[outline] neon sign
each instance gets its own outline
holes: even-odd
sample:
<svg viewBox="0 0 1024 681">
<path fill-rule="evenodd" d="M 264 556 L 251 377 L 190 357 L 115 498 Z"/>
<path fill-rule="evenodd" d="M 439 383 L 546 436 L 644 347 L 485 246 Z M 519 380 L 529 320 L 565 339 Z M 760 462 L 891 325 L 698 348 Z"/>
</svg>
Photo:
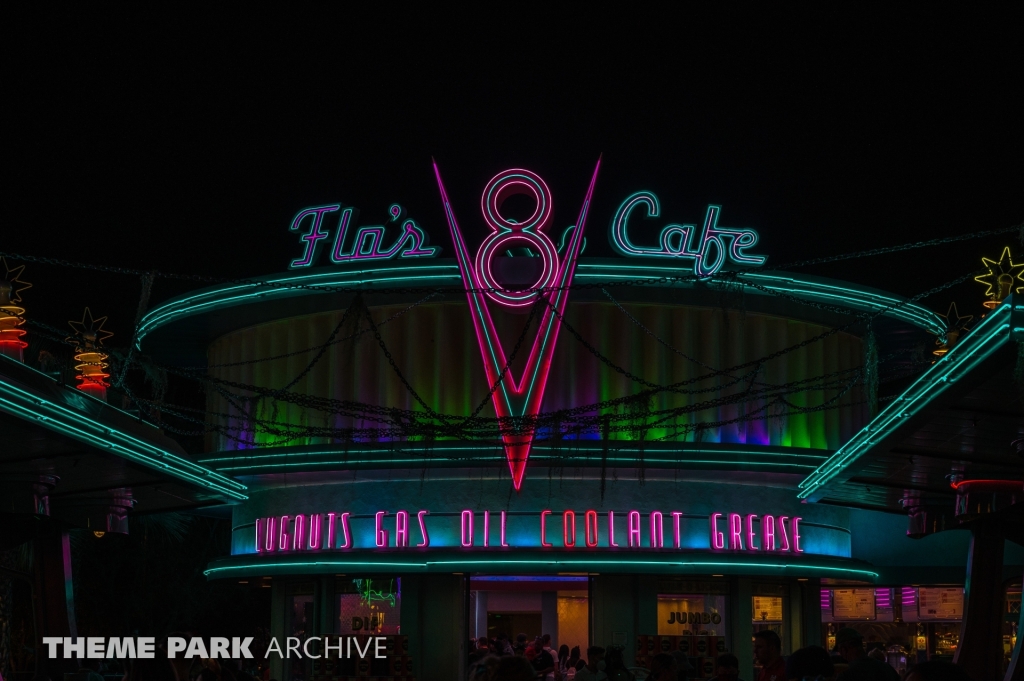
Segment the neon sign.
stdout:
<svg viewBox="0 0 1024 681">
<path fill-rule="evenodd" d="M 749 249 L 759 242 L 759 234 L 753 229 L 722 228 L 717 225 L 721 206 L 709 205 L 705 218 L 699 230 L 693 225 L 669 224 L 660 231 L 658 247 L 635 246 L 628 235 L 628 222 L 634 210 L 642 206 L 648 218 L 659 217 L 661 212 L 659 199 L 653 192 L 641 191 L 628 196 L 618 208 L 611 222 L 610 235 L 611 245 L 624 256 L 638 257 L 680 258 L 694 261 L 694 273 L 701 278 L 711 277 L 721 269 L 727 259 L 740 265 L 757 266 L 764 264 L 766 257 L 745 253 Z"/>
<path fill-rule="evenodd" d="M 405 210 L 398 204 L 392 204 L 389 208 L 390 219 L 388 225 L 401 223 L 401 232 L 389 248 L 384 246 L 385 230 L 386 225 L 363 226 L 358 229 L 351 244 L 347 244 L 347 234 L 358 212 L 352 207 L 342 208 L 341 203 L 302 209 L 293 218 L 289 230 L 295 232 L 300 231 L 304 222 L 308 228 L 299 239 L 304 242 L 303 255 L 291 262 L 290 269 L 312 266 L 317 260 L 323 243 L 330 238 L 330 233 L 323 228 L 325 214 L 340 211 L 334 244 L 330 252 L 330 261 L 336 264 L 368 260 L 386 260 L 395 258 L 434 257 L 440 249 L 428 246 L 429 236 L 414 220 L 405 218 Z"/>
<path fill-rule="evenodd" d="M 515 489 L 520 490 L 534 434 L 533 427 L 524 422 L 524 418 L 539 414 L 560 326 L 558 320 L 565 312 L 569 287 L 573 280 L 593 191 L 600 165 L 599 159 L 591 180 L 577 221 L 561 261 L 550 239 L 543 231 L 550 219 L 552 208 L 550 191 L 542 179 L 529 170 L 513 169 L 497 174 L 485 187 L 481 202 L 484 220 L 492 232 L 479 248 L 474 266 L 457 223 L 436 164 L 434 169 L 454 246 L 489 384 L 499 388 L 492 392 L 492 400 L 497 416 L 522 425 L 514 430 L 501 434 Z M 486 302 L 487 297 L 501 305 L 514 308 L 535 303 L 538 295 L 547 297 L 538 331 L 519 381 L 515 380 L 508 362 Z M 537 282 L 526 292 L 504 290 L 495 284 L 490 268 L 492 259 L 499 248 L 513 242 L 526 243 L 539 251 L 543 260 L 543 270 Z M 504 199 L 517 194 L 532 196 L 535 202 L 534 213 L 522 224 L 501 217 L 499 210 Z M 554 290 L 538 291 L 550 287 Z"/>
<path fill-rule="evenodd" d="M 571 550 L 702 550 L 724 552 L 804 554 L 799 517 L 714 512 L 710 515 L 706 545 L 696 546 L 683 540 L 684 522 L 704 522 L 704 516 L 688 516 L 680 511 L 652 511 L 646 514 L 631 509 L 616 523 L 616 511 L 606 511 L 607 532 L 602 532 L 599 513 L 592 509 L 580 514 L 572 509 L 559 512 L 546 509 L 534 515 L 534 521 L 523 517 L 522 522 L 535 528 L 536 532 L 520 533 L 514 546 L 509 540 L 508 527 L 509 515 L 505 510 L 495 514 L 497 543 L 492 542 L 492 512 L 467 509 L 454 514 L 457 527 L 452 545 L 463 549 L 530 548 Z M 372 515 L 372 538 L 357 542 L 350 526 L 351 513 L 301 514 L 258 518 L 255 523 L 254 546 L 256 553 L 346 551 L 356 549 L 383 550 L 428 549 L 431 545 L 426 521 L 429 511 L 418 511 L 420 542 L 413 544 L 410 540 L 410 514 L 403 510 L 392 513 L 382 510 Z"/>
</svg>

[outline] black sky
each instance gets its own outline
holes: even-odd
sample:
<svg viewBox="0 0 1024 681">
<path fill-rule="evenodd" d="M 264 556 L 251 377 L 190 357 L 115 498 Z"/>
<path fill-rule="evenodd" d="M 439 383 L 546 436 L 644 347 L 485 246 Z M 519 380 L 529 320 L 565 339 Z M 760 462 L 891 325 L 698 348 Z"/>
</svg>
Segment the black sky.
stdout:
<svg viewBox="0 0 1024 681">
<path fill-rule="evenodd" d="M 449 244 L 429 160 L 437 157 L 465 230 L 473 235 L 480 189 L 496 171 L 520 165 L 539 172 L 553 188 L 557 226 L 572 223 L 598 153 L 605 153 L 589 233 L 604 234 L 613 208 L 629 191 L 653 189 L 671 221 L 697 222 L 709 202 L 723 205 L 722 225 L 758 228 L 769 264 L 1018 224 L 1024 219 L 1024 13 L 1021 6 L 985 15 L 961 6 L 905 4 L 895 9 L 748 14 L 745 6 L 722 12 L 650 12 L 637 3 L 590 4 L 558 10 L 502 5 L 502 13 L 476 12 L 463 4 L 409 13 L 404 6 L 373 13 L 316 13 L 285 6 L 275 13 L 253 5 L 190 12 L 176 5 L 79 5 L 4 16 L 3 155 L 6 166 L 1 250 L 137 268 L 232 277 L 280 272 L 299 251 L 287 223 L 300 207 L 338 201 L 359 206 L 366 221 L 383 218 L 388 203 L 400 201 L 442 247 Z M 139 288 L 135 278 L 31 265 L 26 303 L 33 317 L 58 326 L 87 304 L 110 320 L 122 342 L 130 332 Z M 1024 256 L 1017 238 L 1009 236 L 810 270 L 910 295 L 967 272 L 1010 243 Z M 950 299 L 977 313 L 982 293 L 973 283 L 927 302 L 943 313 Z M 181 289 L 160 283 L 154 302 Z"/>
</svg>

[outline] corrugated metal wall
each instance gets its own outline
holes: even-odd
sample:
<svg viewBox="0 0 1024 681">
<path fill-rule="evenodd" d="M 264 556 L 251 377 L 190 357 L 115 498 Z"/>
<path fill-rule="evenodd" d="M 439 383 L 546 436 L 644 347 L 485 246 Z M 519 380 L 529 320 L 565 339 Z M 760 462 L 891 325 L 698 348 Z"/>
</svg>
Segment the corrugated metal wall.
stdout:
<svg viewBox="0 0 1024 681">
<path fill-rule="evenodd" d="M 487 394 L 488 386 L 465 300 L 420 305 L 379 329 L 402 374 L 433 410 L 463 416 L 470 414 Z M 633 303 L 623 306 L 652 332 L 679 351 L 710 367 L 730 367 L 768 355 L 824 332 L 827 327 L 761 314 L 715 308 Z M 302 352 L 286 358 L 228 367 L 219 365 L 292 353 L 323 344 L 342 318 L 343 310 L 275 321 L 230 333 L 214 341 L 209 348 L 210 375 L 243 384 L 282 388 L 299 374 L 316 353 Z M 422 411 L 387 361 L 373 335 L 367 332 L 356 339 L 332 345 L 316 366 L 290 390 L 304 394 Z M 706 374 L 708 370 L 666 349 L 610 304 L 585 302 L 569 305 L 568 322 L 611 361 L 654 383 L 667 384 Z M 859 386 L 840 399 L 841 408 L 724 425 L 702 433 L 702 441 L 835 449 L 866 422 L 867 412 Z M 586 405 L 639 392 L 643 387 L 604 364 L 564 329 L 560 332 L 543 411 Z M 860 366 L 863 360 L 861 339 L 847 333 L 837 333 L 765 363 L 758 380 L 781 385 Z M 345 428 L 374 426 L 280 402 L 275 411 L 264 401 L 258 416 L 279 423 Z M 209 407 L 236 438 L 247 440 L 253 436 L 250 422 L 222 394 L 210 392 Z M 673 423 L 726 421 L 756 410 L 759 401 L 725 405 L 679 417 Z M 693 404 L 738 390 L 734 387 L 695 395 L 660 393 L 650 405 L 653 410 Z M 498 312 L 494 316 L 507 352 L 512 349 L 528 317 Z M 787 398 L 791 404 L 806 407 L 820 405 L 836 393 L 817 390 L 798 393 Z M 256 428 L 255 437 L 260 444 L 318 444 L 330 442 L 322 437 L 287 441 Z M 209 444 L 212 451 L 243 448 L 231 435 L 216 435 Z M 371 307 L 377 324 L 406 309 L 406 305 Z M 662 424 L 649 432 L 646 439 L 673 438 L 672 424 Z M 721 376 L 695 385 L 711 389 L 730 379 Z M 520 356 L 525 358 L 535 333 L 530 329 Z M 338 337 L 352 334 L 354 326 L 347 326 Z M 482 414 L 494 416 L 489 401 Z M 616 433 L 615 439 L 630 439 L 629 433 Z M 512 365 L 517 377 L 521 361 Z"/>
</svg>

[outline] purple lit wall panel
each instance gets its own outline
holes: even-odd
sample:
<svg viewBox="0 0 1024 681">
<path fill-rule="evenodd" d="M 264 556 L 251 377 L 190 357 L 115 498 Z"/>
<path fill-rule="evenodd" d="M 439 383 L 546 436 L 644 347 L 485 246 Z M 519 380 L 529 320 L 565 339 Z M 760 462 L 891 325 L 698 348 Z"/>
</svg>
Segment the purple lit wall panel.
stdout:
<svg viewBox="0 0 1024 681">
<path fill-rule="evenodd" d="M 440 412 L 467 416 L 486 397 L 487 383 L 464 301 L 421 305 L 379 329 L 399 368 L 425 401 Z M 631 314 L 677 350 L 710 367 L 729 367 L 764 356 L 822 333 L 826 327 L 772 316 L 732 310 L 652 304 L 624 304 Z M 307 395 L 422 410 L 391 369 L 371 333 L 331 346 L 318 365 L 290 390 Z M 651 381 L 667 384 L 706 374 L 707 369 L 662 347 L 609 303 L 569 304 L 568 321 L 610 360 Z M 705 432 L 703 441 L 835 449 L 865 423 L 866 413 L 859 387 L 843 396 L 840 408 L 731 424 Z M 560 335 L 543 407 L 545 411 L 594 403 L 638 392 L 639 386 L 600 362 L 564 329 Z M 340 311 L 274 321 L 240 330 L 216 339 L 209 348 L 209 364 L 214 365 L 285 354 L 321 345 L 344 315 Z M 862 359 L 861 339 L 849 334 L 839 333 L 765 363 L 758 378 L 766 383 L 783 384 L 860 366 Z M 222 396 L 211 392 L 209 407 L 236 438 L 250 440 L 253 430 L 251 416 L 283 426 L 373 427 L 371 423 L 286 404 L 228 403 Z M 284 387 L 307 366 L 315 351 L 272 361 L 211 369 L 211 374 L 231 381 L 274 388 Z M 711 388 L 709 392 L 688 395 L 661 393 L 651 403 L 652 410 L 684 406 L 741 390 L 743 383 L 724 388 L 718 387 L 729 378 L 704 379 L 690 387 Z M 676 424 L 728 420 L 755 409 L 762 404 L 753 400 L 679 416 Z M 511 352 L 528 315 L 501 313 L 494 316 L 504 346 Z M 274 433 L 256 427 L 255 438 L 261 444 L 326 444 L 325 438 L 290 438 L 286 432 Z M 835 393 L 817 390 L 789 396 L 791 404 L 817 406 Z M 377 324 L 406 308 L 391 305 L 371 308 Z M 209 445 L 214 450 L 241 447 L 231 436 L 215 435 Z M 674 439 L 672 424 L 663 424 L 647 437 Z M 356 329 L 350 322 L 338 337 L 350 336 Z M 489 399 L 482 414 L 494 416 Z M 629 440 L 629 433 L 616 433 L 614 439 Z M 523 344 L 528 349 L 533 332 L 532 328 Z"/>
</svg>

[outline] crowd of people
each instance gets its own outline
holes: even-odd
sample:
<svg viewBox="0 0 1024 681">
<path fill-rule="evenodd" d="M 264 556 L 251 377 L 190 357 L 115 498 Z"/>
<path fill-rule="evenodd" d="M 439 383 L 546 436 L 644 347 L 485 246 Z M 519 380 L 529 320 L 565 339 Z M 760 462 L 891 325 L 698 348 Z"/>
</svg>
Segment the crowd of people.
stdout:
<svg viewBox="0 0 1024 681">
<path fill-rule="evenodd" d="M 513 642 L 503 633 L 493 639 L 483 637 L 470 641 L 468 681 L 685 681 L 699 677 L 683 652 L 662 653 L 652 657 L 648 669 L 630 668 L 626 663 L 621 646 L 590 646 L 583 658 L 579 647 L 560 646 L 557 652 L 552 648 L 552 636 L 544 634 L 529 641 L 525 634 L 519 634 Z M 835 650 L 833 654 L 819 646 L 806 646 L 784 657 L 780 637 L 772 630 L 759 631 L 754 636 L 754 656 L 759 666 L 756 681 L 971 681 L 963 668 L 945 662 L 929 661 L 910 668 L 902 676 L 886 662 L 881 651 L 865 651 L 862 635 L 852 628 L 844 628 L 837 633 Z M 737 656 L 726 653 L 715 658 L 715 676 L 711 681 L 741 681 Z"/>
</svg>

